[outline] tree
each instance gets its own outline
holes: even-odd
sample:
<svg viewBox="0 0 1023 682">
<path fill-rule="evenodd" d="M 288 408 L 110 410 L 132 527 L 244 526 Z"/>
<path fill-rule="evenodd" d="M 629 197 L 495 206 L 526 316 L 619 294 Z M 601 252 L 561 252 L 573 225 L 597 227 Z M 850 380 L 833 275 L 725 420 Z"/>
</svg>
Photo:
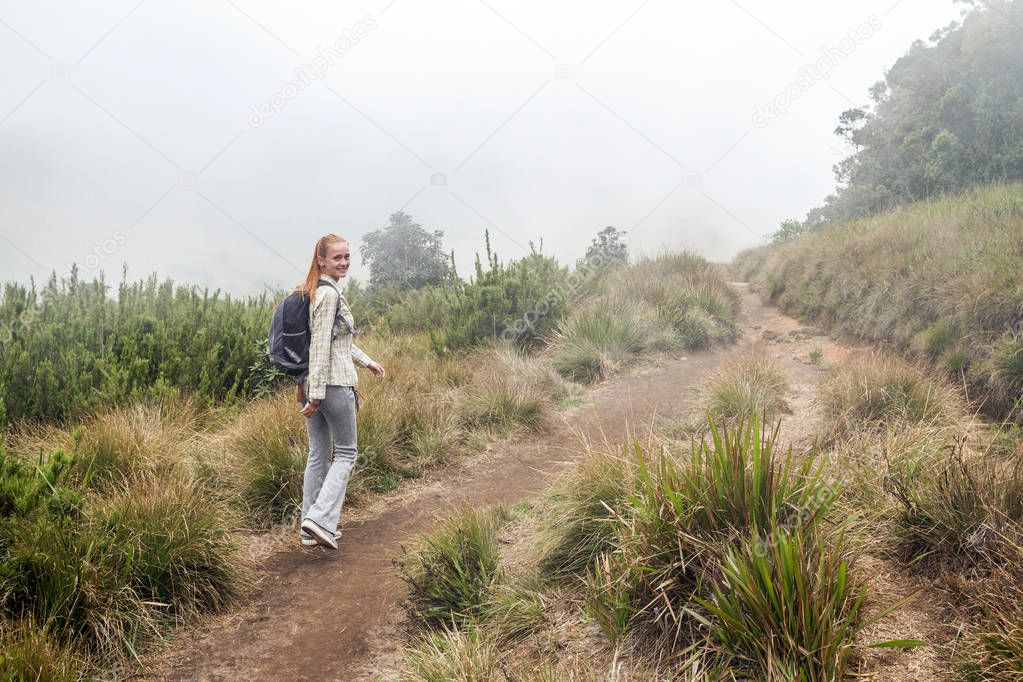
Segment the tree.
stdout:
<svg viewBox="0 0 1023 682">
<path fill-rule="evenodd" d="M 448 256 L 442 245 L 443 231 L 428 232 L 407 214 L 400 211 L 391 215 L 387 226 L 369 233 L 365 236 L 362 252 L 370 267 L 370 287 L 374 289 L 393 289 L 402 290 L 417 289 L 429 285 L 441 284 L 448 276 L 449 263 Z"/>
<path fill-rule="evenodd" d="M 607 226 L 597 234 L 588 248 L 584 257 L 586 262 L 596 266 L 599 260 L 602 267 L 611 267 L 628 264 L 628 247 L 623 238 L 626 232 L 611 226 Z"/>
<path fill-rule="evenodd" d="M 807 230 L 806 225 L 797 220 L 789 219 L 782 222 L 778 231 L 771 235 L 773 243 L 782 243 L 790 241 L 799 236 Z"/>
<path fill-rule="evenodd" d="M 927 42 L 915 41 L 907 52 L 869 92 L 871 104 L 843 112 L 835 132 L 850 145 L 852 154 L 834 167 L 838 190 L 808 216 L 807 224 L 857 218 L 941 193 L 963 190 L 979 184 L 1023 179 L 1023 68 L 1023 30 L 1023 0 L 986 0 L 982 2 L 963 2 L 974 7 L 962 20 L 936 31 Z"/>
</svg>

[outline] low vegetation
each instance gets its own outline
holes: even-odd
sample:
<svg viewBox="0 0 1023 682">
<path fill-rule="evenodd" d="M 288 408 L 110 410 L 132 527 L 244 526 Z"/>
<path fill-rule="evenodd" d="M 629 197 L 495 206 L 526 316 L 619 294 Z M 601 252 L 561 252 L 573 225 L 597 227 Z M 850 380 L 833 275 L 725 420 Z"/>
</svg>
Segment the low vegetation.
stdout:
<svg viewBox="0 0 1023 682">
<path fill-rule="evenodd" d="M 587 383 L 604 379 L 646 353 L 682 349 L 694 350 L 733 340 L 738 336 L 735 320 L 738 309 L 738 295 L 727 285 L 723 270 L 690 252 L 642 260 L 628 268 L 617 269 L 595 284 L 599 293 L 573 311 L 555 332 L 549 349 L 554 365 L 561 373 L 572 380 Z"/>
<path fill-rule="evenodd" d="M 224 393 L 196 391 L 188 382 L 167 379 L 98 406 L 77 400 L 68 385 L 52 388 L 70 399 L 64 419 L 32 420 L 21 408 L 8 426 L 4 454 L 0 457 L 0 639 L 5 643 L 0 669 L 31 678 L 72 679 L 130 666 L 144 648 L 164 638 L 171 627 L 217 611 L 245 594 L 250 566 L 238 542 L 238 536 L 295 524 L 300 504 L 307 438 L 293 387 L 282 386 L 247 356 L 236 363 L 253 381 Z M 545 300 L 547 287 L 563 281 L 568 271 L 539 254 L 511 266 L 496 263 L 471 283 L 437 285 L 432 295 L 423 288 L 398 295 L 375 329 L 360 332 L 361 346 L 388 368 L 388 379 L 363 382 L 359 417 L 359 461 L 349 487 L 349 502 L 354 505 L 479 448 L 492 439 L 544 430 L 555 406 L 571 401 L 579 389 L 571 372 L 560 372 L 553 340 L 567 328 L 566 311 L 601 306 L 612 296 L 612 278 L 627 278 L 631 268 L 657 268 L 663 277 L 692 281 L 686 311 L 705 316 L 709 340 L 726 340 L 734 329 L 734 298 L 716 269 L 698 256 L 667 257 L 628 266 L 618 260 L 590 270 L 530 327 L 502 336 L 500 324 L 517 330 L 513 316 Z M 497 517 L 479 517 L 470 534 L 454 530 L 429 559 L 406 569 L 437 602 L 423 601 L 418 612 L 435 627 L 442 623 L 451 631 L 423 642 L 452 656 L 469 656 L 478 638 L 467 625 L 489 614 L 489 627 L 503 638 L 519 638 L 542 616 L 536 590 L 526 585 L 508 585 L 500 571 L 473 582 L 496 557 L 491 551 Z M 125 319 L 152 306 L 154 336 L 149 347 L 159 357 L 161 344 L 184 332 L 160 315 L 187 317 L 206 298 L 151 282 L 133 288 L 124 284 Z M 84 329 L 106 306 L 98 289 L 77 282 L 26 305 L 43 305 L 45 319 L 60 314 L 61 306 L 79 306 Z M 234 334 L 266 334 L 261 323 L 251 322 L 264 303 L 211 302 L 201 305 L 228 306 L 252 324 L 235 321 Z M 428 314 L 417 306 L 429 296 L 454 296 L 455 305 L 436 318 L 441 326 L 414 317 Z M 444 321 L 471 307 L 487 315 L 486 323 L 460 331 Z M 683 346 L 673 335 L 670 343 L 646 344 L 607 372 L 641 358 L 641 354 Z M 665 318 L 652 302 L 634 320 L 645 328 L 664 324 Z M 487 303 L 517 288 L 510 308 Z M 445 582 L 444 576 L 460 567 L 466 582 Z M 465 551 L 454 570 L 447 562 L 453 551 Z M 372 311 L 386 295 L 362 302 Z M 28 326 L 15 344 L 32 339 Z M 494 313 L 509 317 L 499 321 L 494 339 Z"/>
<path fill-rule="evenodd" d="M 529 541 L 491 545 L 487 594 L 506 593 L 524 615 L 509 638 L 494 618 L 493 596 L 476 599 L 483 606 L 467 619 L 462 608 L 447 610 L 443 623 L 413 620 L 405 661 L 405 679 L 471 679 L 470 672 L 484 666 L 495 679 L 521 680 L 526 669 L 544 679 L 586 679 L 612 671 L 624 679 L 782 679 L 835 680 L 864 671 L 864 647 L 940 647 L 944 643 L 902 638 L 880 642 L 869 640 L 865 632 L 904 602 L 877 603 L 870 592 L 876 576 L 859 568 L 860 556 L 902 573 L 959 622 L 964 643 L 941 650 L 948 666 L 967 680 L 1019 679 L 1023 610 L 1019 609 L 1023 539 L 1023 496 L 1018 443 L 1005 437 L 1018 431 L 969 419 L 964 397 L 942 377 L 891 354 L 855 354 L 830 371 L 818 389 L 823 421 L 815 447 L 805 452 L 778 451 L 777 432 L 746 412 L 729 421 L 730 402 L 704 402 L 709 414 L 705 437 L 684 445 L 668 438 L 668 446 L 629 444 L 607 452 L 592 451 L 549 492 L 519 515 L 515 535 Z M 737 375 L 747 376 L 755 394 L 774 392 L 778 376 L 760 370 L 763 359 L 751 355 L 711 377 L 701 391 L 705 397 Z"/>
<path fill-rule="evenodd" d="M 989 416 L 1020 418 L 1020 397 L 1023 392 L 1023 281 L 1018 275 L 1023 263 L 1023 185 L 983 187 L 963 194 L 917 203 L 887 213 L 826 227 L 789 242 L 745 251 L 736 260 L 738 270 L 769 300 L 796 317 L 837 333 L 892 348 L 930 365 L 967 389 L 970 399 Z"/>
<path fill-rule="evenodd" d="M 617 454 L 592 454 L 539 504 L 534 527 L 539 539 L 529 564 L 503 572 L 497 546 L 488 538 L 487 563 L 448 560 L 438 572 L 446 583 L 463 583 L 469 574 L 492 595 L 504 592 L 515 606 L 495 611 L 495 597 L 474 596 L 473 603 L 481 606 L 470 618 L 455 598 L 445 599 L 443 623 L 414 617 L 405 673 L 409 679 L 439 679 L 434 671 L 444 670 L 449 679 L 472 679 L 471 671 L 485 663 L 498 679 L 517 679 L 515 670 L 550 670 L 551 679 L 563 679 L 581 673 L 576 661 L 565 667 L 552 643 L 553 604 L 570 603 L 598 625 L 614 651 L 628 651 L 629 661 L 654 661 L 660 677 L 696 670 L 757 679 L 838 679 L 856 650 L 855 638 L 868 621 L 860 616 L 865 586 L 851 571 L 852 555 L 842 533 L 843 524 L 829 515 L 838 492 L 821 467 L 774 451 L 777 433 L 750 417 L 719 431 L 711 419 L 709 438 L 682 452 L 654 451 L 635 445 Z M 449 547 L 452 526 L 473 537 L 472 512 L 465 512 L 425 538 L 411 565 L 434 565 L 437 547 Z M 423 600 L 422 578 L 407 575 L 412 613 Z M 511 637 L 496 614 L 518 611 L 520 625 Z"/>
<path fill-rule="evenodd" d="M 775 360 L 764 355 L 754 355 L 749 357 L 741 357 L 728 363 L 717 372 L 714 379 L 705 383 L 700 393 L 700 403 L 704 412 L 715 415 L 720 421 L 734 423 L 749 415 L 760 415 L 765 419 L 774 419 L 786 409 L 784 397 L 789 383 Z"/>
<path fill-rule="evenodd" d="M 964 399 L 945 381 L 898 358 L 875 355 L 851 359 L 820 387 L 827 419 L 842 426 L 828 430 L 829 444 L 822 456 L 847 470 L 842 507 L 861 518 L 857 532 L 863 549 L 895 564 L 959 619 L 969 644 L 959 646 L 953 663 L 967 679 L 1016 679 L 1017 653 L 1023 645 L 1023 615 L 1017 607 L 1019 570 L 1023 562 L 1019 549 L 1023 535 L 1023 486 L 1018 449 L 1000 447 L 1009 424 L 991 425 L 969 418 Z M 869 398 L 878 395 L 896 398 L 876 401 Z"/>
</svg>

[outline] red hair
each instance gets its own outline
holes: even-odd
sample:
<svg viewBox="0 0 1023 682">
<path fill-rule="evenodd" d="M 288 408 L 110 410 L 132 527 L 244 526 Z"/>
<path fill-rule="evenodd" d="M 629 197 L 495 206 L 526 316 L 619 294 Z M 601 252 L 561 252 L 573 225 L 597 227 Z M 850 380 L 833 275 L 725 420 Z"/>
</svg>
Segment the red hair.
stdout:
<svg viewBox="0 0 1023 682">
<path fill-rule="evenodd" d="M 301 292 L 303 296 L 307 298 L 311 301 L 315 301 L 315 295 L 321 274 L 321 270 L 319 264 L 319 259 L 325 259 L 327 256 L 327 249 L 331 244 L 340 243 L 348 243 L 347 240 L 335 234 L 331 233 L 323 236 L 316 242 L 310 267 L 305 279 L 295 290 Z"/>
</svg>

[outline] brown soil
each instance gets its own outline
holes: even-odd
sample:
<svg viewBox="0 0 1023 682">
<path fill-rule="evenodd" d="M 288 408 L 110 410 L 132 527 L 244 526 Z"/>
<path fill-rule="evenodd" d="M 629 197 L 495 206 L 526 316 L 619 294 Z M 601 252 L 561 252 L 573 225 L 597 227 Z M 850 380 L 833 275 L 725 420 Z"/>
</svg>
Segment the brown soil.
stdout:
<svg viewBox="0 0 1023 682">
<path fill-rule="evenodd" d="M 800 450 L 810 443 L 820 421 L 813 396 L 823 370 L 850 351 L 763 304 L 744 284 L 735 284 L 742 296 L 742 339 L 732 347 L 665 358 L 614 379 L 586 393 L 585 404 L 557 414 L 542 435 L 532 434 L 494 444 L 483 454 L 433 472 L 427 479 L 380 500 L 354 515 L 344 512 L 344 535 L 339 553 L 299 547 L 296 533 L 260 563 L 259 586 L 243 608 L 179 635 L 175 642 L 146 659 L 146 680 L 315 680 L 396 679 L 398 668 L 400 605 L 404 589 L 391 564 L 407 543 L 455 506 L 515 503 L 537 495 L 584 451 L 580 442 L 621 441 L 629 435 L 642 438 L 659 417 L 681 417 L 692 412 L 693 390 L 726 360 L 750 352 L 766 352 L 780 360 L 791 384 L 782 438 Z M 874 659 L 869 666 L 878 679 L 941 679 L 944 672 L 933 653 L 917 650 Z M 938 609 L 916 600 L 899 622 L 915 621 L 911 632 L 884 632 L 886 638 L 928 635 L 921 621 L 934 623 Z M 886 566 L 876 566 L 874 581 L 883 599 L 897 599 L 913 590 Z M 810 359 L 814 350 L 821 350 L 819 363 Z"/>
</svg>

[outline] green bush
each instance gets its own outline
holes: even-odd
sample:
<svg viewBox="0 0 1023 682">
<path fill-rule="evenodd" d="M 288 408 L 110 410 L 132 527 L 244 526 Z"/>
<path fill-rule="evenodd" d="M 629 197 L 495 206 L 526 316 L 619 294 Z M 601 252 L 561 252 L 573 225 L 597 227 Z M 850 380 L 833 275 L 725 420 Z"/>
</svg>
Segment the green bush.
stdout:
<svg viewBox="0 0 1023 682">
<path fill-rule="evenodd" d="M 410 615 L 416 621 L 434 627 L 450 624 L 458 626 L 483 615 L 493 585 L 498 576 L 499 551 L 496 540 L 497 531 L 506 519 L 500 510 L 483 512 L 468 508 L 449 519 L 436 530 L 422 536 L 417 550 L 407 554 L 398 562 L 399 574 L 410 590 L 406 605 Z"/>
<path fill-rule="evenodd" d="M 522 259 L 502 265 L 491 249 L 487 233 L 487 263 L 485 268 L 477 257 L 475 276 L 469 283 L 456 278 L 444 285 L 412 291 L 400 297 L 386 308 L 385 321 L 391 332 L 417 332 L 426 329 L 432 340 L 434 350 L 442 355 L 476 346 L 485 341 L 505 340 L 525 349 L 538 347 L 566 312 L 570 293 L 566 283 L 567 270 L 553 258 L 535 251 Z"/>
<path fill-rule="evenodd" d="M 749 538 L 727 550 L 722 565 L 722 576 L 713 584 L 711 598 L 699 601 L 710 615 L 701 619 L 724 649 L 735 657 L 757 677 L 764 675 L 776 679 L 830 682 L 844 678 L 857 634 L 861 631 L 860 611 L 866 588 L 854 586 L 841 540 L 803 527 L 789 529 L 778 527 L 764 537 Z"/>
<path fill-rule="evenodd" d="M 251 369 L 261 363 L 272 304 L 265 296 L 242 301 L 195 287 L 176 286 L 169 280 L 159 284 L 155 275 L 144 281 L 119 283 L 117 299 L 107 297 L 108 286 L 102 278 L 87 283 L 75 272 L 59 282 L 54 274 L 41 291 L 7 282 L 0 298 L 0 326 L 12 330 L 8 338 L 0 338 L 0 385 L 3 389 L 3 410 L 10 421 L 80 416 L 95 408 L 124 404 L 143 398 L 161 398 L 185 390 L 205 405 L 252 395 L 259 377 Z"/>
<path fill-rule="evenodd" d="M 233 601 L 244 582 L 245 573 L 239 545 L 234 536 L 233 518 L 218 505 L 210 503 L 208 492 L 186 476 L 144 476 L 125 485 L 111 498 L 98 503 L 90 515 L 92 525 L 112 538 L 111 559 L 125 571 L 132 590 L 144 601 L 157 605 L 158 612 L 181 622 L 198 614 L 217 612 Z"/>
<path fill-rule="evenodd" d="M 796 465 L 790 451 L 782 460 L 774 450 L 778 430 L 769 431 L 754 418 L 721 430 L 710 420 L 710 439 L 694 443 L 689 452 L 674 456 L 664 451 L 652 459 L 638 449 L 632 494 L 628 496 L 629 505 L 618 514 L 612 548 L 592 564 L 587 576 L 589 610 L 615 642 L 628 632 L 651 636 L 650 643 L 675 653 L 698 636 L 691 613 L 699 611 L 699 599 L 707 599 L 709 587 L 720 578 L 722 550 L 738 542 L 765 543 L 777 527 L 795 530 L 819 525 L 837 497 L 836 488 L 808 458 Z"/>
</svg>

